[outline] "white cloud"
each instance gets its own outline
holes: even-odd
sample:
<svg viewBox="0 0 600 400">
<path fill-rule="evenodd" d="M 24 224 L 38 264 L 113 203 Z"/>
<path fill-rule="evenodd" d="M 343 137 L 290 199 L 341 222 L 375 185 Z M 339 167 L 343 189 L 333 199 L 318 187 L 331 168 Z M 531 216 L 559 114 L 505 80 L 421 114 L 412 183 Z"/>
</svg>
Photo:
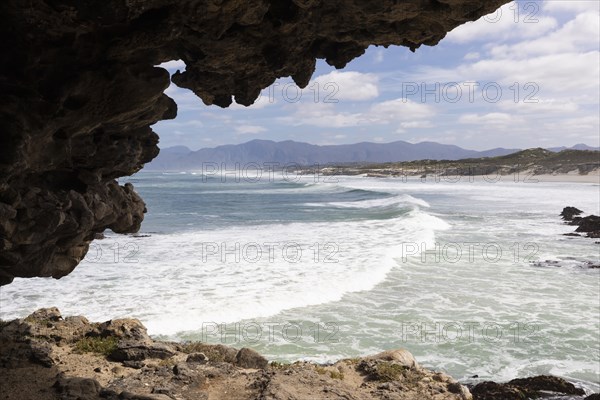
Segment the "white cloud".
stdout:
<svg viewBox="0 0 600 400">
<path fill-rule="evenodd" d="M 202 121 L 198 120 L 191 120 L 181 121 L 173 120 L 175 121 L 167 120 L 169 121 L 165 121 L 161 122 L 166 126 L 173 127 L 181 127 L 179 128 L 190 127 L 195 128 L 204 127 L 204 123 Z"/>
<path fill-rule="evenodd" d="M 347 71 L 343 72 L 337 71 L 333 71 L 327 74 L 322 75 L 314 79 L 305 90 L 311 90 L 311 97 L 318 88 L 313 84 L 318 83 L 319 99 L 324 100 L 326 96 L 330 96 L 330 100 L 347 101 L 360 101 L 376 99 L 379 96 L 378 79 L 377 75 L 368 73 L 362 73 L 354 71 Z"/>
<path fill-rule="evenodd" d="M 239 134 L 256 134 L 261 133 L 267 131 L 264 127 L 255 125 L 241 125 L 236 127 L 235 126 L 235 131 Z"/>
<path fill-rule="evenodd" d="M 309 125 L 320 127 L 345 128 L 359 126 L 384 125 L 395 124 L 404 122 L 415 123 L 415 121 L 432 118 L 435 114 L 434 108 L 426 104 L 418 103 L 405 99 L 397 99 L 373 104 L 365 112 L 355 112 L 339 111 L 334 104 L 304 103 L 298 104 L 291 108 L 295 112 L 289 116 L 279 118 L 278 121 L 285 124 L 294 126 Z"/>
<path fill-rule="evenodd" d="M 495 12 L 483 17 L 476 21 L 467 23 L 460 26 L 451 31 L 447 36 L 446 40 L 457 43 L 461 43 L 480 42 L 489 40 L 502 41 L 514 38 L 525 38 L 536 37 L 545 33 L 553 29 L 557 26 L 557 22 L 555 18 L 548 16 L 540 16 L 539 7 L 534 2 L 522 3 L 511 2 L 501 7 Z"/>
<path fill-rule="evenodd" d="M 413 121 L 421 119 L 432 118 L 435 114 L 433 107 L 423 103 L 419 103 L 406 99 L 396 99 L 375 104 L 371 107 L 367 116 L 366 117 L 369 122 L 374 123 L 384 123 Z"/>
<path fill-rule="evenodd" d="M 173 73 L 179 70 L 183 72 L 186 68 L 186 63 L 182 60 L 170 60 L 172 61 L 165 62 L 159 65 L 158 66 L 168 70 L 169 72 Z"/>
<path fill-rule="evenodd" d="M 466 114 L 459 117 L 458 122 L 464 124 L 480 124 L 507 125 L 516 122 L 514 117 L 506 113 L 490 113 L 481 115 L 475 114 Z"/>
<path fill-rule="evenodd" d="M 532 40 L 524 41 L 511 45 L 494 46 L 489 53 L 496 58 L 520 58 L 538 55 L 557 55 L 568 53 L 598 50 L 598 42 L 589 38 L 600 38 L 600 19 L 598 14 L 594 12 L 586 12 L 576 16 L 574 19 L 566 23 L 560 28 L 547 35 Z"/>
<path fill-rule="evenodd" d="M 554 11 L 562 13 L 567 12 L 597 11 L 600 11 L 600 2 L 593 0 L 555 0 L 551 1 L 547 1 L 543 2 L 543 10 L 551 12 Z"/>
<path fill-rule="evenodd" d="M 408 129 L 418 129 L 431 128 L 435 126 L 429 121 L 411 121 L 409 122 L 402 122 L 400 125 L 401 128 Z"/>
<path fill-rule="evenodd" d="M 586 131 L 590 133 L 595 133 L 597 139 L 598 137 L 599 127 L 600 123 L 600 119 L 596 116 L 590 115 L 590 116 L 574 118 L 568 118 L 564 119 L 559 123 L 560 129 L 563 129 L 565 133 L 571 133 L 575 130 Z M 548 124 L 547 128 L 554 129 L 558 128 L 553 124 Z"/>
<path fill-rule="evenodd" d="M 597 13 L 586 12 L 578 15 L 548 34 L 535 38 L 520 41 L 509 45 L 493 43 L 487 47 L 487 53 L 478 60 L 472 62 L 467 61 L 453 68 L 424 67 L 412 74 L 404 75 L 402 82 L 414 81 L 419 82 L 425 75 L 430 83 L 439 82 L 496 82 L 502 86 L 504 100 L 514 96 L 512 87 L 517 82 L 520 92 L 518 96 L 520 101 L 537 91 L 530 86 L 525 87 L 529 82 L 539 88 L 534 97 L 540 99 L 556 98 L 560 101 L 598 103 L 598 94 L 600 83 L 600 54 L 598 50 L 600 33 L 600 23 Z M 482 96 L 478 93 L 477 99 L 482 100 Z"/>
<path fill-rule="evenodd" d="M 464 56 L 464 60 L 476 60 L 480 58 L 480 53 L 478 52 L 469 52 Z"/>
<path fill-rule="evenodd" d="M 293 126 L 310 125 L 320 127 L 342 128 L 347 127 L 356 126 L 361 123 L 361 114 L 354 114 L 346 112 L 340 112 L 336 111 L 334 104 L 308 102 L 296 104 L 288 108 L 294 111 L 291 115 L 278 118 L 278 121 L 284 124 Z"/>
<path fill-rule="evenodd" d="M 498 108 L 504 111 L 512 113 L 527 114 L 554 113 L 558 113 L 563 114 L 569 112 L 575 112 L 580 109 L 579 105 L 575 102 L 563 99 L 556 99 L 551 98 L 547 99 L 541 99 L 536 103 L 505 101 L 498 102 Z"/>
<path fill-rule="evenodd" d="M 600 82 L 599 21 L 599 1 L 551 0 L 543 2 L 520 1 L 519 13 L 515 14 L 515 3 L 504 5 L 500 19 L 493 24 L 494 16 L 455 29 L 443 43 L 429 54 L 421 53 L 396 59 L 410 61 L 415 67 L 394 68 L 391 58 L 380 48 L 370 48 L 366 59 L 353 65 L 381 72 L 368 74 L 355 71 L 333 72 L 315 78 L 303 92 L 302 100 L 294 104 L 282 100 L 281 90 L 290 80 L 282 80 L 271 99 L 267 88 L 251 110 L 259 110 L 274 105 L 261 113 L 244 112 L 247 108 L 234 103 L 228 110 L 206 106 L 192 92 L 172 86 L 166 92 L 177 101 L 182 117 L 196 121 L 163 127 L 176 127 L 190 136 L 194 126 L 213 132 L 219 143 L 238 139 L 240 134 L 258 134 L 267 130 L 277 132 L 269 122 L 275 123 L 282 139 L 297 135 L 299 139 L 314 142 L 325 136 L 336 144 L 363 134 L 388 142 L 397 133 L 406 133 L 403 137 L 455 143 L 459 145 L 477 148 L 534 146 L 542 143 L 583 142 L 593 145 L 600 140 L 597 133 L 600 128 L 599 97 Z M 462 92 L 462 100 L 456 103 L 442 97 L 438 103 L 429 95 L 422 101 L 422 89 L 408 101 L 395 98 L 403 96 L 399 84 L 408 82 L 425 83 L 428 89 L 438 83 L 459 82 Z M 482 90 L 487 82 L 498 83 L 503 90 L 501 100 L 494 104 L 485 100 Z M 469 100 L 467 82 L 479 82 L 473 103 Z M 524 19 L 532 10 L 538 23 L 525 23 Z M 338 103 L 323 103 L 325 97 L 337 89 L 333 97 Z M 318 83 L 318 103 L 314 103 L 314 83 Z M 514 83 L 518 86 L 518 102 L 514 100 Z M 523 102 L 531 94 L 536 102 Z M 325 83 L 334 83 L 335 87 L 324 88 Z M 455 91 L 451 89 L 448 94 L 452 98 Z M 171 67 L 177 67 L 177 62 L 171 62 Z M 432 60 L 429 66 L 423 60 Z M 449 50 L 452 57 L 445 58 Z M 433 58 L 438 49 L 440 55 Z"/>
</svg>

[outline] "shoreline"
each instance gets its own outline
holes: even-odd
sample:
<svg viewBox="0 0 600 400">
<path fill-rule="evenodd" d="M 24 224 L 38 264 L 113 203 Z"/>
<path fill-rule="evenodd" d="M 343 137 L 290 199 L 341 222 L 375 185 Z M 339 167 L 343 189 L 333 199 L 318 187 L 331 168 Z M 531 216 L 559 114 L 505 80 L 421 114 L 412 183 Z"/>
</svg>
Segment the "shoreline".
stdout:
<svg viewBox="0 0 600 400">
<path fill-rule="evenodd" d="M 533 177 L 537 179 L 541 182 L 557 182 L 580 183 L 594 183 L 600 185 L 600 170 L 584 175 L 576 174 L 564 174 L 550 175 L 546 174 L 542 175 L 534 175 Z"/>
<path fill-rule="evenodd" d="M 62 317 L 58 308 L 39 309 L 26 318 L 0 322 L 0 366 L 3 398 L 9 400 L 89 400 L 102 398 L 112 400 L 197 400 L 284 400 L 291 399 L 306 400 L 363 399 L 475 400 L 518 399 L 532 397 L 549 391 L 555 394 L 545 399 L 560 398 L 598 400 L 600 394 L 593 394 L 559 377 L 541 376 L 513 380 L 507 383 L 483 382 L 473 385 L 460 383 L 449 375 L 421 367 L 411 354 L 405 349 L 390 350 L 371 356 L 341 360 L 326 365 L 300 361 L 288 364 L 270 362 L 251 348 L 237 349 L 220 344 L 163 342 L 151 338 L 138 319 L 119 319 L 93 324 L 83 316 Z"/>
<path fill-rule="evenodd" d="M 385 169 L 380 170 L 376 169 L 366 171 L 350 169 L 346 170 L 332 170 L 324 169 L 319 171 L 307 170 L 296 170 L 299 175 L 307 175 L 318 174 L 329 177 L 350 177 L 355 176 L 369 178 L 384 178 L 401 180 L 405 182 L 416 183 L 475 183 L 479 182 L 492 183 L 523 183 L 527 184 L 563 182 L 566 183 L 588 183 L 600 185 L 600 170 L 596 170 L 587 174 L 571 173 L 545 174 L 533 174 L 527 171 L 504 174 L 491 174 L 487 175 L 479 174 L 455 174 L 451 173 L 443 174 L 427 174 L 422 171 L 408 171 L 410 172 Z"/>
</svg>

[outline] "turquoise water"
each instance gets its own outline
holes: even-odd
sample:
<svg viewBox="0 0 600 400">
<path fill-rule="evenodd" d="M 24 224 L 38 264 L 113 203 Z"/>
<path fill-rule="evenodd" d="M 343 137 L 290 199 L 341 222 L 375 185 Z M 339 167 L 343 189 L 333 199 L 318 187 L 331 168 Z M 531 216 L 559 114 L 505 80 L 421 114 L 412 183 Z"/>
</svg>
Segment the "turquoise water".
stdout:
<svg viewBox="0 0 600 400">
<path fill-rule="evenodd" d="M 153 334 L 162 338 L 203 340 L 253 347 L 274 360 L 291 361 L 301 358 L 326 362 L 401 347 L 409 349 L 423 365 L 447 372 L 464 381 L 477 374 L 480 379 L 501 380 L 544 373 L 564 376 L 598 392 L 600 388 L 600 271 L 582 267 L 586 261 L 600 262 L 600 246 L 590 239 L 562 236 L 574 228 L 562 224 L 557 214 L 568 204 L 599 215 L 598 184 L 514 182 L 511 176 L 494 183 L 482 180 L 450 182 L 355 177 L 271 176 L 252 181 L 188 173 L 169 174 L 142 172 L 129 179 L 148 204 L 148 212 L 139 237 L 108 234 L 106 239 L 94 242 L 87 257 L 73 273 L 59 281 L 43 279 L 19 279 L 0 291 L 1 318 L 22 317 L 40 307 L 58 306 L 64 314 L 83 314 L 96 321 L 129 315 L 141 319 Z"/>
</svg>

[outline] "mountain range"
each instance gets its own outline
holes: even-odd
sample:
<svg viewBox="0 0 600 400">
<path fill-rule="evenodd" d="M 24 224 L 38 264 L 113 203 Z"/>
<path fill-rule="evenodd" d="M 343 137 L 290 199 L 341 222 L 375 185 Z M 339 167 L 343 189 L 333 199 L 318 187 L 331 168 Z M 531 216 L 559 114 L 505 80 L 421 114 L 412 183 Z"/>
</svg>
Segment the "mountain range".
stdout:
<svg viewBox="0 0 600 400">
<path fill-rule="evenodd" d="M 484 151 L 469 150 L 453 145 L 442 144 L 434 142 L 422 142 L 414 144 L 402 140 L 384 144 L 367 142 L 338 145 L 316 145 L 288 140 L 279 142 L 258 139 L 236 145 L 226 145 L 193 151 L 184 146 L 176 146 L 162 149 L 158 157 L 146 166 L 144 170 L 184 170 L 201 169 L 203 163 L 232 164 L 238 163 L 242 164 L 255 163 L 259 165 L 266 163 L 276 163 L 281 166 L 292 164 L 307 166 L 316 164 L 323 165 L 335 163 L 378 163 L 412 161 L 428 159 L 435 160 L 457 160 L 469 158 L 495 157 L 511 154 L 522 150 L 516 149 L 496 148 Z M 599 150 L 583 144 L 578 144 L 568 149 L 581 150 Z M 556 152 L 567 149 L 566 147 L 557 147 L 547 149 Z"/>
</svg>

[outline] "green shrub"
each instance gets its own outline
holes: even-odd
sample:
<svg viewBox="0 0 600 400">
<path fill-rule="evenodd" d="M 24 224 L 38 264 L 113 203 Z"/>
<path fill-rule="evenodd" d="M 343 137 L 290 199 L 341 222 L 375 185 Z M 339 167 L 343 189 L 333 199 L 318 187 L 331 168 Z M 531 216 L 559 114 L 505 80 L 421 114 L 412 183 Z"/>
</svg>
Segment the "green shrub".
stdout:
<svg viewBox="0 0 600 400">
<path fill-rule="evenodd" d="M 223 362 L 225 359 L 223 353 L 214 345 L 198 342 L 188 342 L 181 345 L 183 352 L 187 354 L 196 353 L 203 353 L 207 357 L 209 361 L 219 362 Z"/>
<path fill-rule="evenodd" d="M 323 375 L 328 371 L 324 368 L 319 366 L 315 366 L 315 370 L 318 374 Z"/>
<path fill-rule="evenodd" d="M 118 340 L 113 337 L 102 338 L 98 337 L 86 337 L 75 343 L 75 351 L 79 353 L 94 353 L 102 355 L 107 356 L 117 349 Z"/>
<path fill-rule="evenodd" d="M 330 376 L 332 379 L 336 379 L 343 380 L 344 378 L 344 374 L 342 372 L 336 371 L 330 371 Z"/>
<path fill-rule="evenodd" d="M 281 370 L 285 370 L 291 367 L 292 364 L 288 363 L 282 363 L 275 361 L 274 361 L 270 363 L 270 365 L 272 369 Z"/>
<path fill-rule="evenodd" d="M 361 358 L 357 357 L 353 358 L 346 359 L 342 360 L 347 364 L 350 365 L 355 366 L 359 364 L 361 360 Z"/>
<path fill-rule="evenodd" d="M 402 373 L 406 368 L 400 365 L 386 362 L 387 363 L 381 363 L 377 365 L 376 370 L 377 380 L 385 382 L 389 382 L 393 381 L 398 380 Z"/>
</svg>

